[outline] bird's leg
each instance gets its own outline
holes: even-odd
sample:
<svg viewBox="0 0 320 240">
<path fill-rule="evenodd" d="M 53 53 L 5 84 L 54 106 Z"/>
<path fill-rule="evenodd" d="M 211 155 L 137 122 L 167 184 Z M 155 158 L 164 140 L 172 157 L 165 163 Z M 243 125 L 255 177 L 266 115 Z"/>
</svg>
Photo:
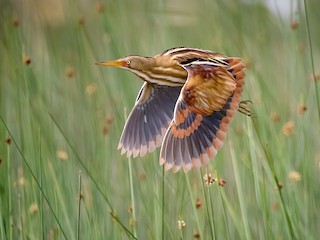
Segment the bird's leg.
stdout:
<svg viewBox="0 0 320 240">
<path fill-rule="evenodd" d="M 239 107 L 238 111 L 243 114 L 247 116 L 252 117 L 252 108 L 253 102 L 250 100 L 242 100 L 244 101 L 240 101 L 239 106 Z"/>
</svg>

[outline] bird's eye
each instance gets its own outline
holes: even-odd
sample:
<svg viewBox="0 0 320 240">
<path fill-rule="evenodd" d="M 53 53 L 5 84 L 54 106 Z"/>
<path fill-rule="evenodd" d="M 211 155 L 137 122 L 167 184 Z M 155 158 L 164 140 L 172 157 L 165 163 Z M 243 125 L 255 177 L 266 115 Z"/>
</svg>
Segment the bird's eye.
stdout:
<svg viewBox="0 0 320 240">
<path fill-rule="evenodd" d="M 132 61 L 128 60 L 126 61 L 127 65 L 130 65 L 131 62 Z"/>
</svg>

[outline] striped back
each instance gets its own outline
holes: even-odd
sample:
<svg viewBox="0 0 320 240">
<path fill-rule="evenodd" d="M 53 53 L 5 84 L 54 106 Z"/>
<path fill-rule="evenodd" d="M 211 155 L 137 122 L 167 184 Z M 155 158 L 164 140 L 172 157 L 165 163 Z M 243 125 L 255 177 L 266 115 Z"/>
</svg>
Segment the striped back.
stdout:
<svg viewBox="0 0 320 240">
<path fill-rule="evenodd" d="M 147 69 L 128 69 L 143 80 L 150 83 L 154 83 L 159 85 L 176 86 L 182 86 L 186 82 L 187 76 L 187 72 L 180 66 L 196 61 L 211 61 L 218 64 L 219 59 L 223 59 L 225 57 L 223 55 L 207 50 L 203 50 L 195 48 L 189 48 L 179 47 L 166 50 L 166 51 L 151 58 L 153 62 L 151 67 Z"/>
</svg>

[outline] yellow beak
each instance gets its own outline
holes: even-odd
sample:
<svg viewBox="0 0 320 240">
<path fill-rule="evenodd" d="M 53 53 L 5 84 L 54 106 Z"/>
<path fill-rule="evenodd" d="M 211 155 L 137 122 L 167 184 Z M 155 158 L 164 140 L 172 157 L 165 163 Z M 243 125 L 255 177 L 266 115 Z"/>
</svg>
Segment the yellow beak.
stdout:
<svg viewBox="0 0 320 240">
<path fill-rule="evenodd" d="M 116 61 L 112 61 L 102 62 L 96 63 L 96 65 L 105 66 L 120 67 L 126 66 L 126 62 L 124 61 L 118 60 L 114 60 Z"/>
</svg>

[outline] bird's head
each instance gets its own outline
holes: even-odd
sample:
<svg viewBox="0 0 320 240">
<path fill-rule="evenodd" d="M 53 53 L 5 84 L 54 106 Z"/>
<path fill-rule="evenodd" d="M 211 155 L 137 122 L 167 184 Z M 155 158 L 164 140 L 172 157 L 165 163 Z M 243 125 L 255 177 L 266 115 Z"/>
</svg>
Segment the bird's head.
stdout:
<svg viewBox="0 0 320 240">
<path fill-rule="evenodd" d="M 127 70 L 134 74 L 144 81 L 152 83 L 156 83 L 162 85 L 171 84 L 171 86 L 181 86 L 185 81 L 187 77 L 187 73 L 182 67 L 178 65 L 176 61 L 172 60 L 167 56 L 158 55 L 153 57 L 147 57 L 141 56 L 131 55 L 117 60 L 97 63 L 97 65 L 115 67 Z"/>
<path fill-rule="evenodd" d="M 103 62 L 96 63 L 97 65 L 104 66 L 118 67 L 119 68 L 125 69 L 132 72 L 144 70 L 149 69 L 152 65 L 152 59 L 153 58 L 140 56 L 131 55 L 126 57 L 118 59 L 118 60 Z"/>
</svg>

